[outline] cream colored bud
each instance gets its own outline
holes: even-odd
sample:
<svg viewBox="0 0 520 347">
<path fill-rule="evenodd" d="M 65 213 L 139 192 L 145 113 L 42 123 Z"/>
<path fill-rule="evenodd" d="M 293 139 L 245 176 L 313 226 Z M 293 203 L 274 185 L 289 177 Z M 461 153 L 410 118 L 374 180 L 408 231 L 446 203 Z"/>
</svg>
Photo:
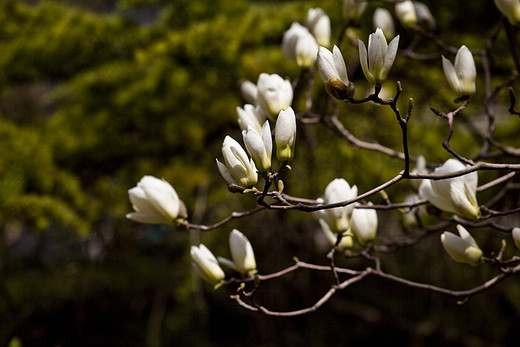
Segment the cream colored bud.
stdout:
<svg viewBox="0 0 520 347">
<path fill-rule="evenodd" d="M 358 40 L 360 61 L 363 72 L 367 80 L 372 84 L 380 84 L 385 82 L 396 57 L 399 41 L 399 36 L 395 37 L 388 45 L 382 29 L 378 28 L 374 33 L 369 35 L 368 46 L 368 51 L 363 41 Z"/>
<path fill-rule="evenodd" d="M 464 175 L 448 179 L 432 180 L 424 180 L 419 188 L 419 194 L 421 198 L 429 200 L 430 203 L 441 210 L 453 213 L 465 218 L 474 219 L 478 217 L 480 209 L 476 197 L 476 190 L 478 183 L 478 175 L 476 171 Z M 448 159 L 442 166 L 435 169 L 434 174 L 442 175 L 462 170 L 467 167 L 456 159 Z"/>
<path fill-rule="evenodd" d="M 242 132 L 245 146 L 247 151 L 251 156 L 255 163 L 259 171 L 264 172 L 269 171 L 271 167 L 272 145 L 272 137 L 269 122 L 266 120 L 261 130 L 261 133 L 257 133 L 257 131 L 250 127 Z"/>
<path fill-rule="evenodd" d="M 514 241 L 515 246 L 519 249 L 520 249 L 520 228 L 518 227 L 514 227 L 512 231 L 512 237 Z"/>
<path fill-rule="evenodd" d="M 363 209 L 355 208 L 352 213 L 351 218 L 351 228 L 352 232 L 358 241 L 363 246 L 370 242 L 374 241 L 376 237 L 378 224 L 378 220 L 377 211 L 373 209 Z M 372 205 L 371 201 L 368 205 Z"/>
<path fill-rule="evenodd" d="M 413 1 L 409 0 L 399 2 L 395 4 L 395 14 L 402 26 L 406 28 L 410 28 L 417 24 L 417 17 Z"/>
<path fill-rule="evenodd" d="M 266 120 L 265 114 L 258 108 L 250 104 L 246 104 L 243 108 L 239 107 L 236 107 L 238 118 L 238 123 L 241 130 L 247 130 L 250 125 L 256 132 L 260 133 L 263 125 Z"/>
<path fill-rule="evenodd" d="M 282 162 L 291 160 L 294 155 L 294 150 L 296 138 L 296 117 L 293 109 L 290 107 L 285 110 L 280 111 L 276 121 L 274 133 L 276 146 L 276 153 L 278 160 Z"/>
<path fill-rule="evenodd" d="M 350 222 L 354 206 L 353 204 L 347 206 L 315 211 L 315 216 L 319 219 L 323 219 L 329 226 L 332 232 L 336 234 L 348 232 L 352 224 Z M 350 186 L 347 181 L 342 178 L 336 178 L 327 185 L 323 196 L 320 201 L 326 204 L 330 204 L 349 200 L 355 198 L 357 195 L 357 186 Z"/>
<path fill-rule="evenodd" d="M 395 31 L 394 24 L 391 13 L 387 9 L 383 8 L 378 8 L 374 11 L 373 18 L 373 23 L 374 29 L 381 28 L 384 33 L 386 39 L 389 40 L 395 37 Z"/>
<path fill-rule="evenodd" d="M 292 84 L 287 80 L 285 80 L 277 74 L 271 74 L 261 73 L 258 79 L 257 86 L 258 90 L 257 99 L 257 104 L 264 113 L 270 120 L 274 121 L 281 110 L 284 110 L 291 106 L 293 95 Z"/>
<path fill-rule="evenodd" d="M 181 211 L 181 204 L 184 205 L 180 200 L 174 188 L 167 181 L 151 176 L 145 176 L 138 182 L 137 186 L 128 191 L 130 200 L 135 212 L 128 213 L 126 217 L 135 221 L 143 223 L 158 224 L 172 224 L 179 216 L 181 212 L 185 213 L 185 211 Z"/>
<path fill-rule="evenodd" d="M 305 20 L 305 24 L 308 29 L 315 38 L 318 45 L 322 46 L 329 47 L 331 38 L 331 26 L 330 19 L 324 11 L 320 8 L 311 8 L 308 12 Z"/>
<path fill-rule="evenodd" d="M 460 237 L 450 232 L 444 232 L 441 236 L 441 241 L 443 246 L 450 257 L 457 262 L 470 264 L 470 265 L 474 266 L 478 265 L 481 261 L 483 253 L 473 238 L 465 228 L 460 225 L 457 225 L 457 229 L 459 233 Z"/>
<path fill-rule="evenodd" d="M 349 82 L 346 65 L 340 50 L 337 46 L 334 46 L 332 52 L 323 46 L 319 48 L 317 59 L 318 68 L 322 79 L 325 84 L 325 88 L 330 95 L 339 100 L 344 100 L 353 96 L 354 92 L 354 87 L 353 83 Z"/>
<path fill-rule="evenodd" d="M 477 73 L 473 57 L 469 49 L 465 45 L 461 46 L 456 55 L 454 65 L 442 55 L 442 63 L 444 72 L 450 86 L 459 96 L 470 96 L 476 93 L 476 85 L 475 85 Z"/>
<path fill-rule="evenodd" d="M 224 272 L 219 265 L 217 260 L 211 251 L 204 245 L 200 244 L 199 246 L 191 246 L 191 261 L 193 267 L 200 277 L 209 283 L 216 288 L 221 284 L 225 277 L 225 273 Z"/>
<path fill-rule="evenodd" d="M 520 0 L 494 0 L 495 4 L 501 13 L 506 16 L 510 23 L 514 25 L 520 25 Z"/>
<path fill-rule="evenodd" d="M 237 141 L 226 135 L 222 148 L 222 152 L 224 160 L 224 164 L 219 161 L 218 159 L 216 160 L 219 171 L 226 181 L 230 184 L 237 184 L 246 187 L 256 185 L 258 178 L 257 169 L 252 159 L 249 158 L 244 150 Z"/>
<path fill-rule="evenodd" d="M 244 81 L 240 84 L 240 88 L 241 94 L 243 98 L 246 102 L 247 103 L 254 105 L 256 105 L 257 91 L 257 85 L 250 81 Z"/>
<path fill-rule="evenodd" d="M 282 50 L 286 58 L 297 63 L 299 67 L 304 67 L 308 68 L 314 65 L 318 49 L 318 45 L 315 38 L 307 28 L 294 21 L 289 29 L 284 34 L 282 42 Z"/>
<path fill-rule="evenodd" d="M 218 261 L 222 264 L 227 266 L 243 275 L 247 275 L 256 272 L 256 262 L 254 252 L 251 244 L 245 235 L 236 229 L 235 229 L 230 233 L 229 240 L 229 244 L 232 260 L 233 261 L 219 256 Z"/>
</svg>

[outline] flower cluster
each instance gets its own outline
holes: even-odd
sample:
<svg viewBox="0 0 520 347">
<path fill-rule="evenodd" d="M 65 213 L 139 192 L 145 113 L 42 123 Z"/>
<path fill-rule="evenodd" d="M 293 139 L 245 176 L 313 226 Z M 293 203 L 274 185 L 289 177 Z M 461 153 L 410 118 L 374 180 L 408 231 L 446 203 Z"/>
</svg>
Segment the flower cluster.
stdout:
<svg viewBox="0 0 520 347">
<path fill-rule="evenodd" d="M 225 273 L 220 264 L 224 265 L 244 276 L 250 276 L 256 274 L 256 262 L 253 249 L 247 237 L 235 229 L 230 233 L 229 240 L 229 244 L 232 260 L 221 257 L 216 258 L 212 252 L 203 244 L 191 247 L 191 258 L 192 266 L 200 277 L 211 285 L 216 289 L 222 284 L 225 278 Z"/>
<path fill-rule="evenodd" d="M 362 247 L 376 238 L 378 222 L 377 212 L 372 209 L 358 209 L 353 203 L 345 206 L 319 210 L 314 213 L 320 225 L 323 232 L 333 245 L 342 251 L 352 247 L 354 243 L 354 237 Z M 336 178 L 328 184 L 322 197 L 317 200 L 322 204 L 331 204 L 344 202 L 356 198 L 357 194 L 357 186 L 351 187 L 347 181 L 342 178 Z"/>
<path fill-rule="evenodd" d="M 296 114 L 292 105 L 300 105 L 298 98 L 295 102 L 292 82 L 277 74 L 260 73 L 256 83 L 247 80 L 241 84 L 241 91 L 245 104 L 236 108 L 238 126 L 242 135 L 241 143 L 230 136 L 225 136 L 221 150 L 223 160 L 216 159 L 217 168 L 231 190 L 256 194 L 258 204 L 269 208 L 282 207 L 301 208 L 305 204 L 313 213 L 323 233 L 335 250 L 346 252 L 360 251 L 363 255 L 370 251 L 377 251 L 381 243 L 376 240 L 379 226 L 377 208 L 391 207 L 358 202 L 371 194 L 358 194 L 358 188 L 342 178 L 337 178 L 328 183 L 322 196 L 315 201 L 290 197 L 283 192 L 283 182 L 279 180 L 278 191 L 269 191 L 272 182 L 283 172 L 295 155 L 297 124 L 314 111 L 313 106 L 307 106 L 306 112 Z M 294 22 L 283 35 L 281 51 L 287 59 L 296 63 L 304 74 L 309 75 L 317 67 L 327 93 L 335 99 L 355 104 L 372 101 L 381 105 L 390 105 L 405 132 L 408 118 L 403 117 L 397 107 L 397 99 L 382 100 L 378 95 L 386 81 L 397 57 L 400 35 L 394 36 L 396 28 L 389 10 L 377 7 L 373 15 L 374 32 L 369 35 L 367 44 L 357 39 L 359 66 L 375 93 L 363 99 L 354 99 L 354 83 L 349 80 L 346 63 L 338 44 L 331 47 L 331 20 L 321 8 L 313 8 L 308 11 L 304 25 Z M 409 173 L 410 156 L 405 145 L 407 138 L 403 133 L 405 169 L 398 178 L 413 178 L 409 188 L 414 192 L 407 197 L 402 210 L 404 228 L 422 227 L 429 210 L 455 223 L 458 235 L 445 230 L 440 236 L 441 245 L 454 261 L 475 266 L 487 261 L 476 241 L 465 227 L 472 228 L 486 210 L 477 201 L 478 172 L 464 163 L 473 163 L 459 155 L 447 160 L 430 174 L 424 156 L 416 158 L 416 167 Z M 186 226 L 187 211 L 173 187 L 167 181 L 145 175 L 136 186 L 128 191 L 134 211 L 126 217 L 139 222 Z M 223 268 L 239 274 L 242 279 L 259 280 L 253 247 L 246 236 L 234 228 L 229 236 L 230 259 L 216 256 L 203 244 L 191 247 L 191 264 L 201 278 L 216 288 L 225 283 L 226 273 Z M 471 51 L 463 44 L 457 51 L 454 62 L 439 54 L 448 84 L 464 103 L 460 111 L 476 92 L 477 69 Z M 436 22 L 427 6 L 417 1 L 406 1 L 395 3 L 395 15 L 402 29 L 424 32 L 436 28 Z M 355 23 L 365 12 L 367 1 L 344 0 L 343 4 L 344 16 L 348 23 Z M 495 1 L 497 8 L 516 26 L 520 21 L 520 1 Z M 520 227 L 508 229 L 515 244 L 520 250 Z M 273 170 L 273 151 L 280 165 L 279 171 Z M 261 199 L 267 196 L 279 202 L 271 205 Z M 264 190 L 255 188 L 263 180 Z M 448 118 L 451 126 L 453 111 Z M 457 48 L 451 48 L 446 52 L 455 52 Z M 378 192 L 387 195 L 382 187 Z"/>
</svg>

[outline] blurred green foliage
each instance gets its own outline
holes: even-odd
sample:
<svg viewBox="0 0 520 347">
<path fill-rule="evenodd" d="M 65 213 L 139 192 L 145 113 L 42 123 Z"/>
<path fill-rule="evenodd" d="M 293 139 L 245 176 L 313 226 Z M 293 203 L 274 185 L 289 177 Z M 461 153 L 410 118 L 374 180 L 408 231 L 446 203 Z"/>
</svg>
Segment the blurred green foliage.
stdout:
<svg viewBox="0 0 520 347">
<path fill-rule="evenodd" d="M 338 37 L 342 26 L 340 2 L 212 0 L 31 1 L 0 1 L 0 222 L 3 228 L 0 249 L 0 345 L 110 346 L 207 345 L 309 345 L 316 346 L 392 342 L 410 345 L 439 344 L 467 345 L 491 342 L 508 345 L 516 338 L 520 305 L 517 287 L 508 283 L 460 307 L 452 300 L 430 294 L 418 295 L 408 288 L 372 280 L 337 296 L 320 311 L 304 317 L 276 320 L 243 310 L 231 302 L 226 288 L 213 292 L 192 275 L 188 247 L 201 240 L 218 254 L 227 256 L 227 236 L 233 227 L 244 231 L 255 246 L 260 272 L 271 272 L 292 264 L 292 256 L 321 263 L 327 251 L 316 246 L 321 233 L 311 215 L 299 213 L 260 213 L 208 233 L 191 232 L 138 224 L 124 219 L 131 208 L 126 193 L 145 173 L 164 178 L 173 185 L 188 208 L 191 222 L 211 224 L 232 213 L 256 206 L 253 198 L 228 193 L 214 163 L 226 134 L 239 139 L 235 108 L 243 103 L 239 95 L 239 80 L 255 80 L 261 72 L 278 73 L 289 78 L 310 78 L 284 59 L 280 49 L 281 36 L 294 20 L 302 22 L 308 8 L 319 5 L 331 16 L 334 37 Z M 327 182 L 342 176 L 364 192 L 396 175 L 403 163 L 378 153 L 352 148 L 321 125 L 299 124 L 295 161 L 284 182 L 290 195 L 315 198 L 321 195 Z M 404 90 L 399 108 L 406 110 L 409 97 L 414 97 L 415 109 L 410 124 L 411 155 L 427 154 L 428 161 L 443 162 L 448 156 L 440 146 L 446 131 L 444 122 L 429 111 L 428 106 L 450 110 L 454 105 L 438 59 L 426 64 L 399 57 L 391 72 L 391 83 L 402 79 Z M 408 248 L 384 258 L 388 271 L 407 278 L 468 288 L 483 281 L 492 274 L 448 263 L 435 234 L 413 249 Z M 429 5 L 439 24 L 439 33 L 448 43 L 480 49 L 500 17 L 491 2 L 429 1 Z M 340 104 L 340 118 L 358 138 L 401 150 L 400 130 L 393 114 L 381 106 Z M 333 281 L 327 276 L 303 271 L 262 286 L 261 298 L 274 309 L 285 310 L 312 305 Z M 370 91 L 357 62 L 357 49 L 344 40 L 342 47 L 359 98 Z M 505 112 L 498 117 L 497 130 L 505 144 L 518 146 L 519 125 Z M 506 79 L 512 68 L 503 36 L 499 36 L 494 61 L 497 82 Z M 468 158 L 476 154 L 479 140 L 460 126 L 451 144 Z M 397 213 L 380 212 L 380 232 L 385 239 L 402 234 Z M 370 14 L 378 2 L 371 2 L 357 33 L 364 42 L 372 30 Z M 322 83 L 316 74 L 315 112 L 326 108 Z M 412 188 L 390 188 L 391 201 L 402 201 Z M 464 117 L 483 114 L 481 104 L 470 105 Z M 406 47 L 415 37 L 403 31 L 400 47 Z M 424 41 L 423 54 L 438 49 Z M 483 78 L 478 79 L 479 97 L 483 98 Z M 302 92 L 295 101 L 296 109 L 304 103 Z"/>
</svg>

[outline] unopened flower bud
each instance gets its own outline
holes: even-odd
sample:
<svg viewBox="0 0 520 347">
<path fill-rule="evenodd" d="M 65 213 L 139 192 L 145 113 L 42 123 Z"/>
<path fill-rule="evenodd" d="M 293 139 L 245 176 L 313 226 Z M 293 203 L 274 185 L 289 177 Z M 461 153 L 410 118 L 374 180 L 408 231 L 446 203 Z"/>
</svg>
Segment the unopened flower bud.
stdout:
<svg viewBox="0 0 520 347">
<path fill-rule="evenodd" d="M 495 4 L 501 13 L 506 16 L 511 24 L 516 25 L 520 25 L 520 0 L 494 0 Z"/>
<path fill-rule="evenodd" d="M 285 110 L 281 110 L 276 121 L 274 133 L 276 146 L 276 153 L 278 160 L 282 162 L 291 160 L 294 155 L 294 151 L 296 136 L 296 117 L 293 109 L 290 107 Z"/>
<path fill-rule="evenodd" d="M 363 41 L 359 40 L 359 53 L 361 66 L 364 74 L 369 83 L 374 84 L 380 84 L 385 82 L 396 57 L 399 41 L 399 36 L 396 37 L 388 44 L 381 28 L 378 28 L 374 33 L 369 35 L 368 46 L 368 50 Z"/>
<path fill-rule="evenodd" d="M 186 213 L 186 208 L 178 196 L 174 188 L 167 181 L 148 175 L 142 178 L 135 187 L 128 191 L 130 200 L 133 206 L 134 212 L 128 213 L 126 217 L 135 221 L 143 223 L 158 224 L 172 224 L 179 217 L 185 217 Z"/>
<path fill-rule="evenodd" d="M 455 58 L 454 65 L 442 55 L 442 63 L 445 75 L 451 88 L 460 96 L 470 96 L 476 93 L 476 87 L 475 83 L 477 74 L 474 60 L 472 54 L 468 48 L 463 45 L 458 51 Z"/>
<path fill-rule="evenodd" d="M 515 246 L 519 249 L 520 249 L 520 228 L 518 227 L 514 227 L 512 231 L 512 237 L 514 241 Z"/>
<path fill-rule="evenodd" d="M 419 188 L 419 195 L 441 210 L 453 213 L 466 218 L 473 219 L 478 217 L 480 209 L 476 197 L 476 190 L 478 182 L 478 175 L 476 171 L 464 175 L 452 178 L 437 180 L 423 180 Z M 442 166 L 435 169 L 433 174 L 445 174 L 462 170 L 466 168 L 464 164 L 455 159 L 448 159 Z"/>
<path fill-rule="evenodd" d="M 381 28 L 383 31 L 386 39 L 389 40 L 395 37 L 395 32 L 394 23 L 392 17 L 390 13 L 387 9 L 383 8 L 378 8 L 374 11 L 373 20 L 374 29 Z"/>
<path fill-rule="evenodd" d="M 209 283 L 216 288 L 221 284 L 225 277 L 225 273 L 221 268 L 217 260 L 211 251 L 204 245 L 200 244 L 199 246 L 191 246 L 191 259 L 193 267 L 200 277 Z"/>
<path fill-rule="evenodd" d="M 256 262 L 254 252 L 251 244 L 245 235 L 236 229 L 235 229 L 230 233 L 229 240 L 229 244 L 232 260 L 221 257 L 217 260 L 222 264 L 227 266 L 243 275 L 247 275 L 256 272 Z"/>
<path fill-rule="evenodd" d="M 225 163 L 221 163 L 217 158 L 216 160 L 219 171 L 226 181 L 230 184 L 237 184 L 246 187 L 254 185 L 257 183 L 258 177 L 257 170 L 253 160 L 248 157 L 247 154 L 237 141 L 227 135 L 222 146 L 222 152 Z"/>
<path fill-rule="evenodd" d="M 320 8 L 311 8 L 308 12 L 305 21 L 305 25 L 315 38 L 318 45 L 327 47 L 330 45 L 331 33 L 331 28 L 330 19 L 324 11 Z"/>
<path fill-rule="evenodd" d="M 351 228 L 352 232 L 355 236 L 359 243 L 363 246 L 368 243 L 373 241 L 376 237 L 378 224 L 378 218 L 377 213 L 375 209 L 363 209 L 355 208 L 352 213 L 351 220 Z M 368 205 L 372 205 L 371 201 Z"/>
<path fill-rule="evenodd" d="M 345 62 L 341 53 L 338 47 L 334 46 L 332 52 L 321 46 L 318 52 L 317 62 L 321 77 L 325 85 L 326 90 L 330 95 L 339 100 L 344 100 L 354 96 L 354 84 L 349 81 Z"/>
<path fill-rule="evenodd" d="M 250 127 L 242 132 L 246 149 L 253 159 L 259 171 L 263 172 L 268 171 L 271 167 L 272 145 L 272 139 L 269 121 L 266 120 L 261 130 L 260 134 L 251 127 Z"/>
<path fill-rule="evenodd" d="M 450 232 L 444 232 L 441 236 L 441 241 L 443 246 L 450 257 L 457 262 L 471 264 L 469 265 L 475 266 L 479 264 L 483 254 L 476 242 L 466 229 L 462 225 L 457 225 L 457 229 L 459 233 L 460 237 Z"/>
</svg>

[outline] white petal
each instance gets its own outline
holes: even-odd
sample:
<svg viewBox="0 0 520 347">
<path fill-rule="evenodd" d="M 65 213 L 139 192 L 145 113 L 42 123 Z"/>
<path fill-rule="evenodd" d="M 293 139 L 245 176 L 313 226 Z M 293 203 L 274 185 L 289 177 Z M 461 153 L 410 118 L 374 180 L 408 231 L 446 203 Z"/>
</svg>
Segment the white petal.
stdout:
<svg viewBox="0 0 520 347">
<path fill-rule="evenodd" d="M 332 56 L 337 75 L 338 77 L 343 83 L 348 84 L 349 82 L 346 65 L 340 49 L 336 46 L 333 47 L 333 52 Z"/>
<path fill-rule="evenodd" d="M 367 80 L 370 84 L 375 84 L 375 80 L 373 75 L 370 71 L 368 65 L 368 56 L 366 47 L 363 41 L 359 40 L 358 41 L 358 46 L 359 52 L 360 62 L 362 69 L 363 72 Z"/>
<path fill-rule="evenodd" d="M 455 69 L 453 65 L 448 59 L 443 56 L 442 57 L 442 63 L 445 76 L 450 86 L 456 93 L 461 94 L 461 88 L 459 80 Z"/>
<path fill-rule="evenodd" d="M 322 79 L 325 83 L 330 79 L 339 77 L 336 70 L 336 67 L 333 60 L 333 55 L 327 48 L 323 47 L 319 47 L 317 58 L 317 64 L 320 75 Z"/>
<path fill-rule="evenodd" d="M 382 79 L 386 79 L 389 72 L 395 60 L 398 48 L 399 40 L 400 36 L 399 35 L 392 39 L 392 40 L 388 46 L 388 48 L 385 57 L 384 64 L 383 68 L 381 72 L 381 77 Z"/>
</svg>

